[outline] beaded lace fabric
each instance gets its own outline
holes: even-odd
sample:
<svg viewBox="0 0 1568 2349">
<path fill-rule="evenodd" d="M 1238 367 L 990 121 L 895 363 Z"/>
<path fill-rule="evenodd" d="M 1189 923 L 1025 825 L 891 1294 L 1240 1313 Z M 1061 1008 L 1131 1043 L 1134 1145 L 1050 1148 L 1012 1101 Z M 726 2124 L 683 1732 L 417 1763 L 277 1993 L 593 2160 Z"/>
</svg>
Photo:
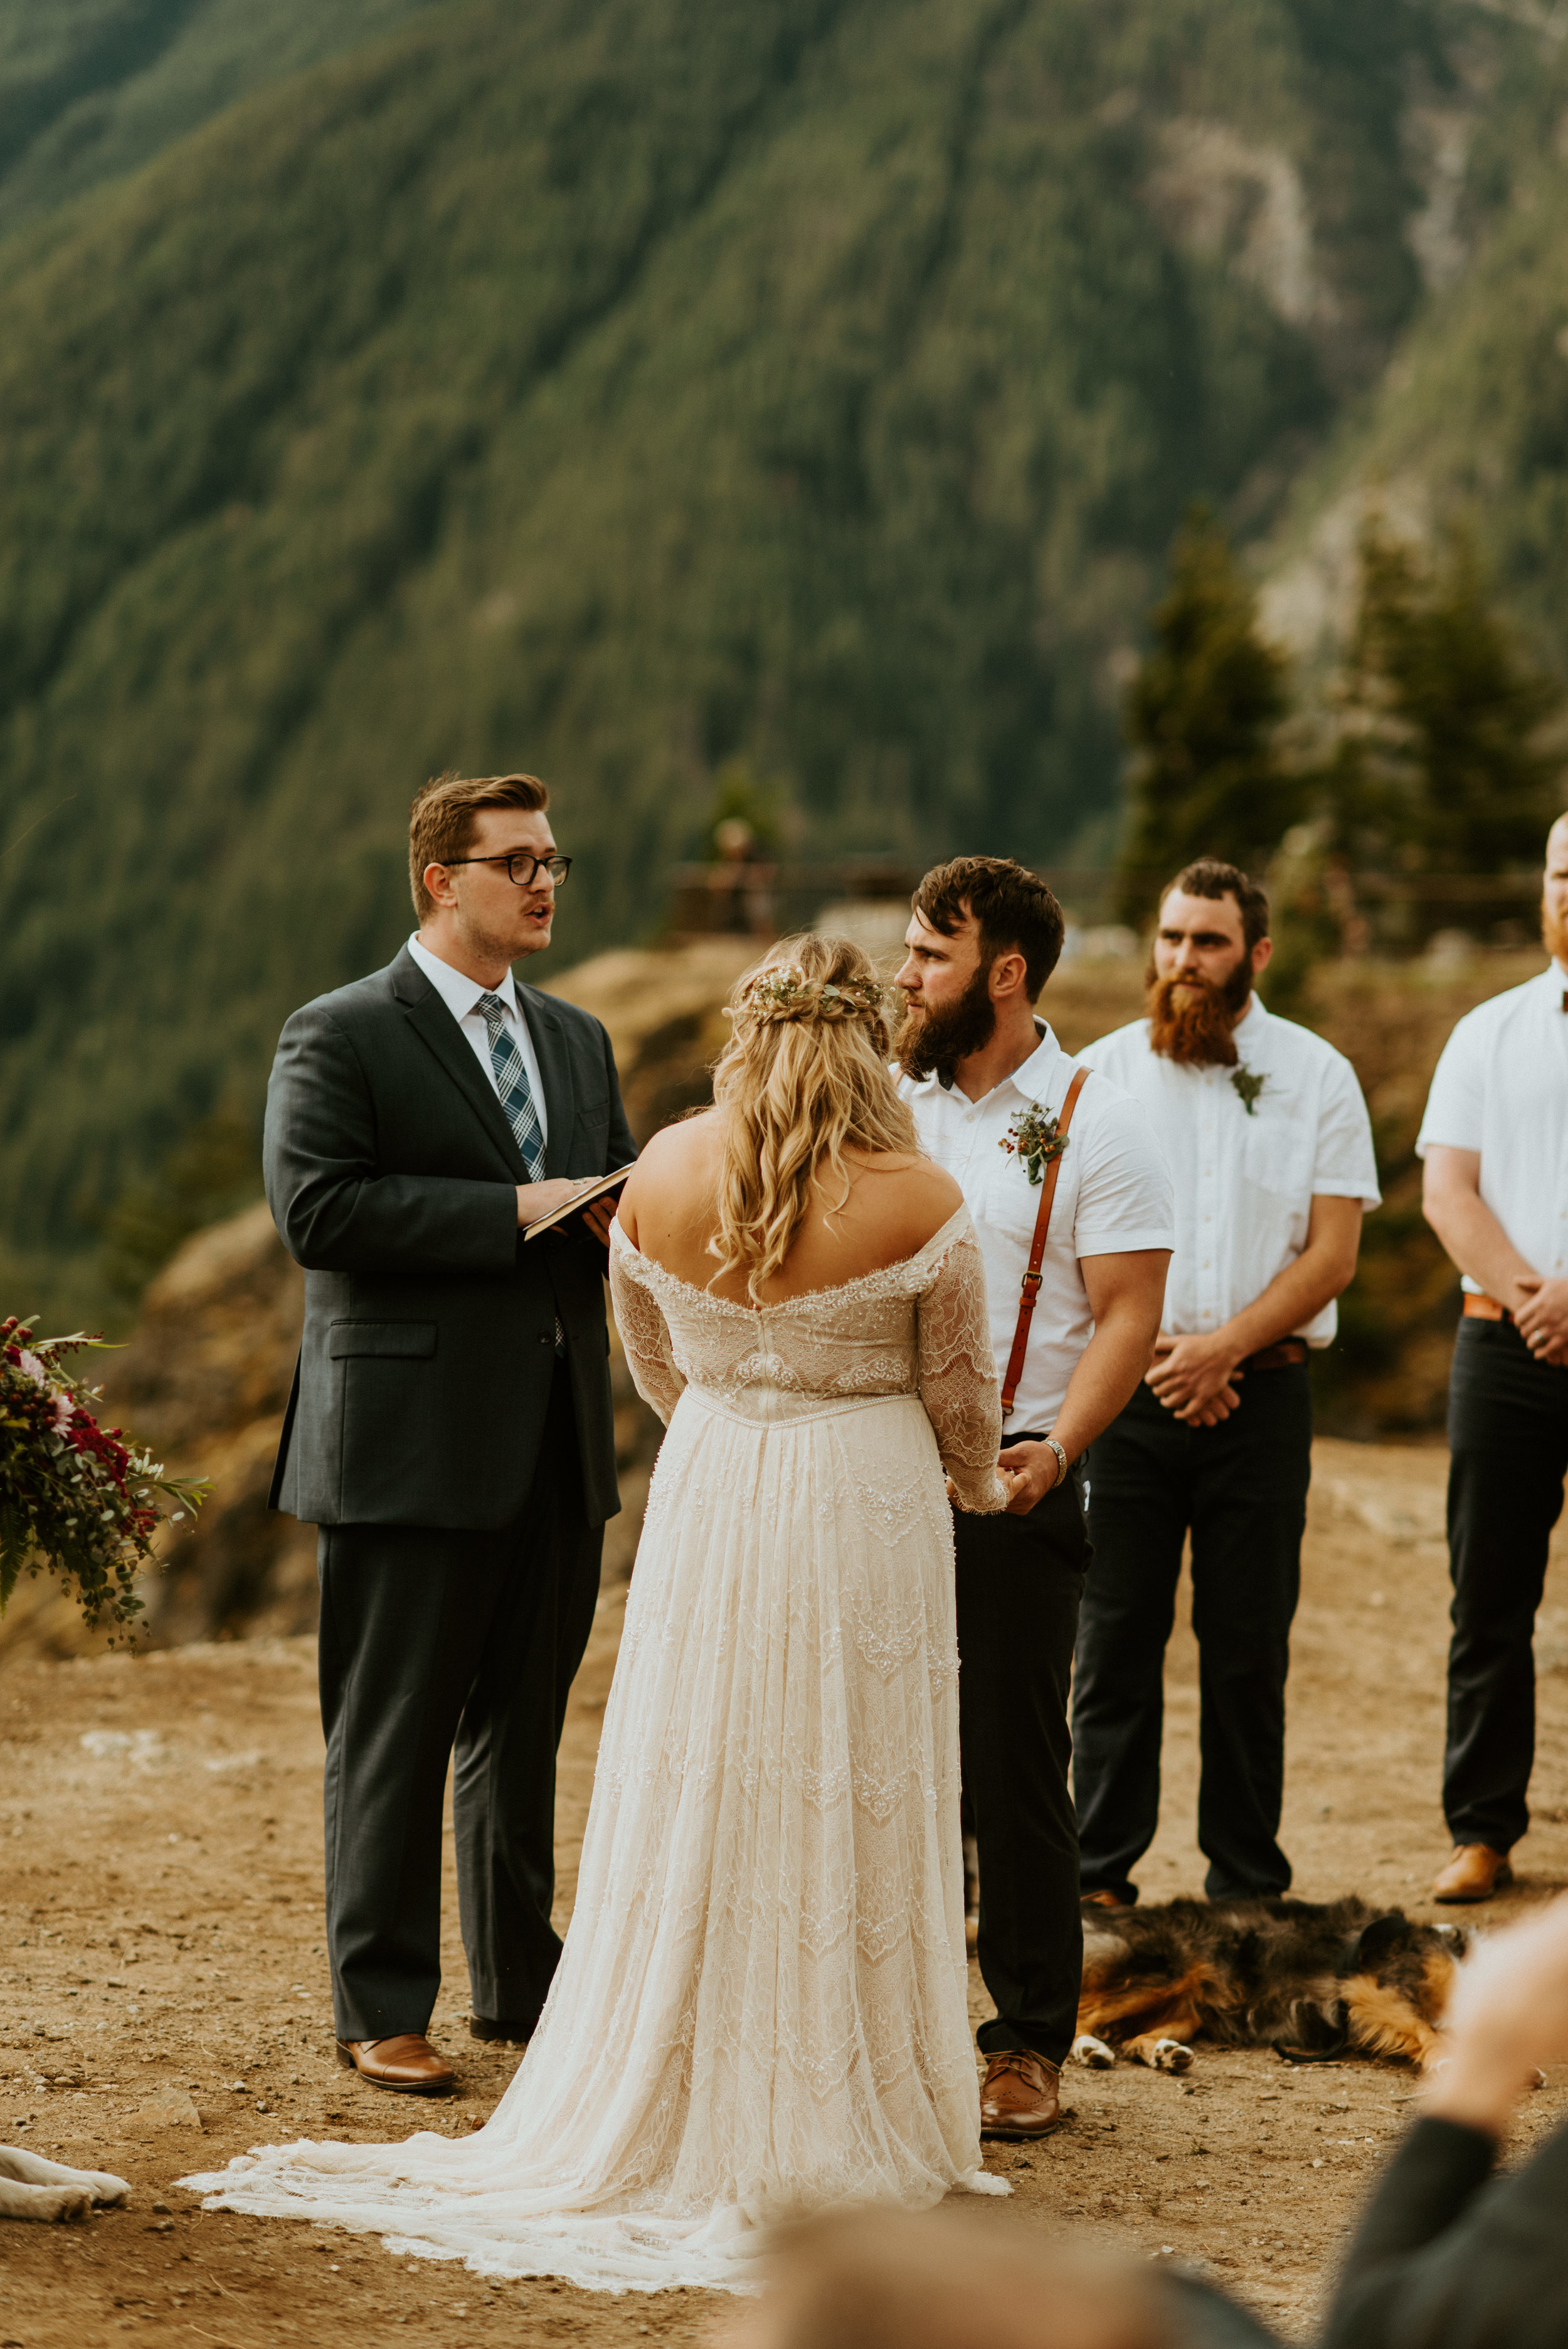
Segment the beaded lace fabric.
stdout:
<svg viewBox="0 0 1568 2349">
<path fill-rule="evenodd" d="M 218 2207 L 377 2231 L 397 2254 L 461 2259 L 477 2272 L 546 2274 L 591 2289 L 754 2288 L 765 2229 L 779 2217 L 851 2200 L 929 2205 L 954 2188 L 1006 2190 L 982 2174 L 964 1942 L 952 1532 L 943 1470 L 970 1508 L 997 1509 L 1000 1417 L 979 1249 L 963 1208 L 913 1258 L 849 1283 L 755 1311 L 702 1292 L 647 1259 L 613 1226 L 611 1276 L 617 1319 L 638 1389 L 665 1420 L 602 1741 L 571 1929 L 542 2018 L 520 2069 L 486 2128 L 461 2141 L 422 2131 L 398 2145 L 300 2144 L 255 2150 L 223 2171 L 185 2180 Z"/>
</svg>

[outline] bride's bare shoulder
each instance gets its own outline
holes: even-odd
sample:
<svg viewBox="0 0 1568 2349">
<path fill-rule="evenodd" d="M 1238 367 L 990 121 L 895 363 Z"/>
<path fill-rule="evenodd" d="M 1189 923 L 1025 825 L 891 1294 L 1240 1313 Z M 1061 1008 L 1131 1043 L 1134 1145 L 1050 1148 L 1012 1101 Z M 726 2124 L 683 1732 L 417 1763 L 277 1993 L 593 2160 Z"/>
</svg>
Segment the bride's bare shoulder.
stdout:
<svg viewBox="0 0 1568 2349">
<path fill-rule="evenodd" d="M 639 1220 L 652 1215 L 661 1226 L 672 1220 L 684 1221 L 709 1188 L 720 1145 L 718 1113 L 711 1109 L 661 1129 L 641 1149 L 634 1171 L 621 1192 L 618 1219 L 626 1236 L 638 1245 Z"/>
<path fill-rule="evenodd" d="M 914 1254 L 948 1222 L 964 1204 L 964 1194 L 953 1175 L 919 1154 L 883 1153 L 865 1154 L 861 1161 L 866 1179 L 856 1185 L 864 1206 L 897 1241 L 899 1254 Z"/>
</svg>

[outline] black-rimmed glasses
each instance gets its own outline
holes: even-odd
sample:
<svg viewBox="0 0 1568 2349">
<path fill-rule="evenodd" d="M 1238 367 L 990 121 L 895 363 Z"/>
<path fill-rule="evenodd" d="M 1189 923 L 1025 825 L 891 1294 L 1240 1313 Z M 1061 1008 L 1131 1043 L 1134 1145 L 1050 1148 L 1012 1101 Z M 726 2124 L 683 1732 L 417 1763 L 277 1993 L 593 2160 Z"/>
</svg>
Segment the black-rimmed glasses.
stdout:
<svg viewBox="0 0 1568 2349">
<path fill-rule="evenodd" d="M 531 886 L 540 870 L 547 871 L 555 888 L 564 885 L 573 862 L 571 856 L 557 853 L 542 857 L 525 852 L 516 852 L 504 856 L 438 860 L 445 864 L 486 864 L 505 865 L 509 878 L 514 885 L 524 888 Z"/>
</svg>

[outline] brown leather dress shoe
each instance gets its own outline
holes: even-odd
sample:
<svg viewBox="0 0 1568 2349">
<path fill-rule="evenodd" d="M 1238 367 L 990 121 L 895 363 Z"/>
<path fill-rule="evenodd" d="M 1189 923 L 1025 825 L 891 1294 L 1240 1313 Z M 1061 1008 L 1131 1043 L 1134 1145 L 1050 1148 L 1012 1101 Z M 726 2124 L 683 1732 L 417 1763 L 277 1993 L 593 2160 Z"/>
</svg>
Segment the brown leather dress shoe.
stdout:
<svg viewBox="0 0 1568 2349">
<path fill-rule="evenodd" d="M 1082 1905 L 1091 1905 L 1105 1909 L 1130 1909 L 1132 1905 L 1107 1888 L 1082 1895 Z"/>
<path fill-rule="evenodd" d="M 1029 2140 L 1046 2136 L 1056 2128 L 1059 2120 L 1059 2068 L 1028 2050 L 1001 2052 L 989 2057 L 981 2094 L 982 2137 Z"/>
<path fill-rule="evenodd" d="M 1512 1872 L 1506 1856 L 1481 1843 L 1458 1846 L 1447 1866 L 1440 1871 L 1432 1887 L 1432 1896 L 1438 1902 L 1454 1904 L 1478 1903 L 1489 1899 L 1500 1887 L 1512 1882 Z"/>
<path fill-rule="evenodd" d="M 424 2034 L 409 2033 L 375 2040 L 336 2043 L 339 2062 L 375 2086 L 395 2092 L 431 2095 L 450 2094 L 456 2083 L 452 2066 L 433 2049 Z"/>
</svg>

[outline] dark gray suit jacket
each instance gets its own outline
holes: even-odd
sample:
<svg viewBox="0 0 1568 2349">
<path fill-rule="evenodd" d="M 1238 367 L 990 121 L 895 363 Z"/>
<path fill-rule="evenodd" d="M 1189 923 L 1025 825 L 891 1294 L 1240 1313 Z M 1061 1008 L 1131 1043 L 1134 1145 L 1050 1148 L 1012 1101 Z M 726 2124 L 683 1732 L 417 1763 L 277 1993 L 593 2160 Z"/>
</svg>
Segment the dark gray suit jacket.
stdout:
<svg viewBox="0 0 1568 2349">
<path fill-rule="evenodd" d="M 530 1490 L 553 1373 L 555 1316 L 566 1333 L 588 1519 L 596 1525 L 619 1510 L 603 1283 L 604 1253 L 579 1221 L 525 1246 L 516 1221 L 515 1188 L 528 1174 L 506 1116 L 456 1020 L 405 947 L 387 968 L 307 1004 L 284 1028 L 270 1082 L 263 1150 L 266 1194 L 284 1243 L 306 1272 L 305 1330 L 271 1492 L 271 1505 L 317 1525 L 371 1523 L 492 1529 L 519 1516 Z M 599 1175 L 635 1157 L 606 1033 L 585 1011 L 520 985 L 517 993 L 539 1061 L 547 1114 L 549 1177 Z"/>
</svg>

